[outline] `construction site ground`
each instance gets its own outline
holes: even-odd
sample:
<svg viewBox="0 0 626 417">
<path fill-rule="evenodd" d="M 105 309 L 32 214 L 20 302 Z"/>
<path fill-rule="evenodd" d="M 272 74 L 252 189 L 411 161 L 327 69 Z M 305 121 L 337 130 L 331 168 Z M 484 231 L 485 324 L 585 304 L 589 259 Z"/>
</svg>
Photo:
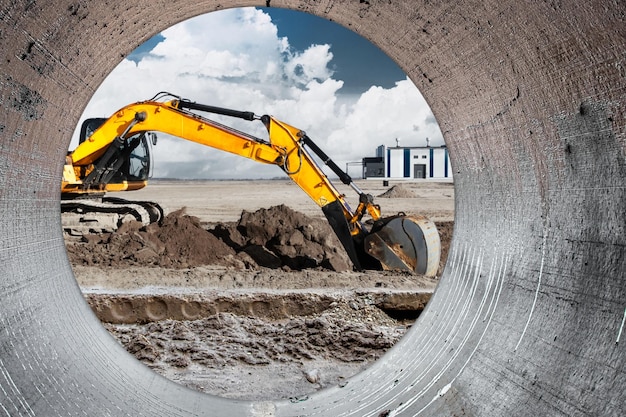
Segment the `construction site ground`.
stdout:
<svg viewBox="0 0 626 417">
<path fill-rule="evenodd" d="M 130 222 L 114 233 L 65 234 L 69 257 L 82 292 L 103 325 L 132 355 L 160 374 L 192 389 L 231 398 L 258 400 L 300 397 L 322 388 L 343 383 L 384 354 L 403 336 L 428 302 L 439 279 L 388 271 L 355 272 L 319 209 L 296 185 L 286 180 L 228 181 L 192 181 L 154 180 L 143 190 L 117 194 L 127 199 L 157 201 L 168 213 L 163 224 L 146 227 Z M 359 187 L 374 196 L 385 216 L 401 213 L 426 215 L 436 222 L 442 241 L 441 275 L 452 234 L 454 214 L 454 188 L 451 182 L 390 182 L 385 185 L 382 180 L 357 181 Z M 339 186 L 352 206 L 358 204 L 354 190 Z"/>
</svg>

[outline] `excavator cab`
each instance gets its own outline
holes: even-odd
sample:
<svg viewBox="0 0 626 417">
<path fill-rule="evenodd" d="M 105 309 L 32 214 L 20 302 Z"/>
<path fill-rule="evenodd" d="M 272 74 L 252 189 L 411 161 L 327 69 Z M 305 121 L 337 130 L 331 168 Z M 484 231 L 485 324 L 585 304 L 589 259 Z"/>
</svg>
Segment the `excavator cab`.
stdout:
<svg viewBox="0 0 626 417">
<path fill-rule="evenodd" d="M 103 123 L 107 121 L 107 118 L 89 118 L 84 121 L 81 125 L 79 140 L 79 144 L 81 144 L 95 132 Z"/>
<path fill-rule="evenodd" d="M 83 165 L 74 165 L 69 154 L 63 172 L 61 207 L 64 215 L 64 228 L 78 234 L 95 230 L 114 231 L 124 222 L 130 219 L 138 221 L 145 225 L 161 221 L 164 215 L 162 208 L 156 202 L 142 201 L 129 202 L 121 198 L 104 196 L 107 192 L 136 190 L 145 187 L 151 175 L 151 145 L 156 144 L 156 134 L 152 132 L 137 132 L 125 137 L 121 137 L 91 161 Z M 92 118 L 84 121 L 80 129 L 79 146 L 90 146 L 89 140 L 99 128 L 109 120 L 105 118 Z"/>
<path fill-rule="evenodd" d="M 95 162 L 95 165 L 101 165 L 108 174 L 101 176 L 98 186 L 105 186 L 111 189 L 130 183 L 139 182 L 142 184 L 150 178 L 151 174 L 151 145 L 156 144 L 156 133 L 152 132 L 140 132 L 129 137 L 119 144 L 115 152 L 110 155 L 103 155 L 99 160 Z M 81 126 L 79 141 L 80 145 L 91 136 L 108 119 L 104 118 L 91 118 L 85 120 Z"/>
</svg>

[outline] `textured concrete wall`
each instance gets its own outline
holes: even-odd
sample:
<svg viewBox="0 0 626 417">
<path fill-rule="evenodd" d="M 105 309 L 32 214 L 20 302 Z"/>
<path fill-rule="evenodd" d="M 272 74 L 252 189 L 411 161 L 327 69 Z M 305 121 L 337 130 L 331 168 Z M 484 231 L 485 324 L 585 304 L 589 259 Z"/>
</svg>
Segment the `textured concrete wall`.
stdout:
<svg viewBox="0 0 626 417">
<path fill-rule="evenodd" d="M 188 391 L 148 371 L 110 339 L 83 302 L 66 259 L 59 218 L 59 182 L 64 155 L 79 114 L 105 75 L 131 50 L 152 35 L 185 18 L 227 6 L 265 5 L 266 1 L 119 1 L 97 2 L 52 0 L 0 2 L 0 379 L 0 415 L 51 416 L 81 415 L 100 416 L 272 415 L 377 416 L 393 415 L 560 416 L 626 414 L 626 334 L 622 334 L 626 305 L 625 255 L 626 5 L 623 1 L 544 1 L 495 0 L 438 2 L 409 0 L 298 0 L 271 1 L 271 5 L 306 11 L 336 21 L 375 42 L 409 74 L 432 106 L 450 149 L 456 185 L 457 215 L 453 246 L 443 280 L 430 305 L 407 337 L 371 369 L 346 384 L 300 400 L 257 403 L 236 402 Z"/>
</svg>

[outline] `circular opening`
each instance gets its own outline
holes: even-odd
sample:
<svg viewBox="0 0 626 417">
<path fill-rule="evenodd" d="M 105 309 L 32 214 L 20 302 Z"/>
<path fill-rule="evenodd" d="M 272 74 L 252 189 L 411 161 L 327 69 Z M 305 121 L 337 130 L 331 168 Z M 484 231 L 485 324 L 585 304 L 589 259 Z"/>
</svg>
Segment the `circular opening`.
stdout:
<svg viewBox="0 0 626 417">
<path fill-rule="evenodd" d="M 157 146 L 147 145 L 152 155 L 152 176 L 146 189 L 106 194 L 130 200 L 158 202 L 167 215 L 162 225 L 142 226 L 131 221 L 110 230 L 84 215 L 65 227 L 68 251 L 76 276 L 92 309 L 128 351 L 157 372 L 188 387 L 218 395 L 256 400 L 293 397 L 340 383 L 377 359 L 399 339 L 424 308 L 437 281 L 412 274 L 379 271 L 351 272 L 349 259 L 335 240 L 321 209 L 275 165 L 264 164 L 158 132 Z M 437 123 L 415 86 L 372 45 L 355 48 L 356 35 L 320 18 L 286 10 L 246 8 L 214 12 L 173 26 L 136 49 L 109 75 L 84 112 L 85 117 L 108 117 L 125 105 L 150 98 L 161 89 L 198 103 L 271 115 L 306 132 L 365 192 L 373 195 L 385 215 L 404 213 L 425 215 L 437 223 L 445 256 L 452 232 L 454 194 L 448 157 Z M 262 124 L 213 115 L 211 119 L 262 138 L 268 136 Z M 358 195 L 328 171 L 331 181 L 354 208 L 358 205 Z M 317 28 L 312 32 L 336 38 L 301 39 L 298 35 L 307 24 Z M 80 125 L 70 148 L 79 145 Z"/>
</svg>

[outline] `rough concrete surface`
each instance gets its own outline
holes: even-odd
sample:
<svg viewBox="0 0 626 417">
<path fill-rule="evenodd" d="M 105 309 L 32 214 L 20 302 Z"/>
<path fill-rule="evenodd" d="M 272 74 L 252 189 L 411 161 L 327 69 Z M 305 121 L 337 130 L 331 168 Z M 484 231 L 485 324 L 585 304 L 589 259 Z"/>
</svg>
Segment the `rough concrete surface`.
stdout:
<svg viewBox="0 0 626 417">
<path fill-rule="evenodd" d="M 561 416 L 625 414 L 626 390 L 624 323 L 626 292 L 625 173 L 626 124 L 624 100 L 626 37 L 626 4 L 616 0 L 523 2 L 517 0 L 440 2 L 414 1 L 271 1 L 271 7 L 288 7 L 331 19 L 375 42 L 408 73 L 430 104 L 445 136 L 454 169 L 456 198 L 455 233 L 448 263 L 435 295 L 410 332 L 381 359 L 365 371 L 339 385 L 299 399 L 246 402 L 204 395 L 161 378 L 126 353 L 101 327 L 82 297 L 67 260 L 59 219 L 59 178 L 69 139 L 84 106 L 107 73 L 138 44 L 181 19 L 225 7 L 249 5 L 266 6 L 266 1 L 195 1 L 76 2 L 49 0 L 0 2 L 0 273 L 0 414 L 13 415 L 120 415 L 379 416 L 390 415 Z"/>
</svg>

